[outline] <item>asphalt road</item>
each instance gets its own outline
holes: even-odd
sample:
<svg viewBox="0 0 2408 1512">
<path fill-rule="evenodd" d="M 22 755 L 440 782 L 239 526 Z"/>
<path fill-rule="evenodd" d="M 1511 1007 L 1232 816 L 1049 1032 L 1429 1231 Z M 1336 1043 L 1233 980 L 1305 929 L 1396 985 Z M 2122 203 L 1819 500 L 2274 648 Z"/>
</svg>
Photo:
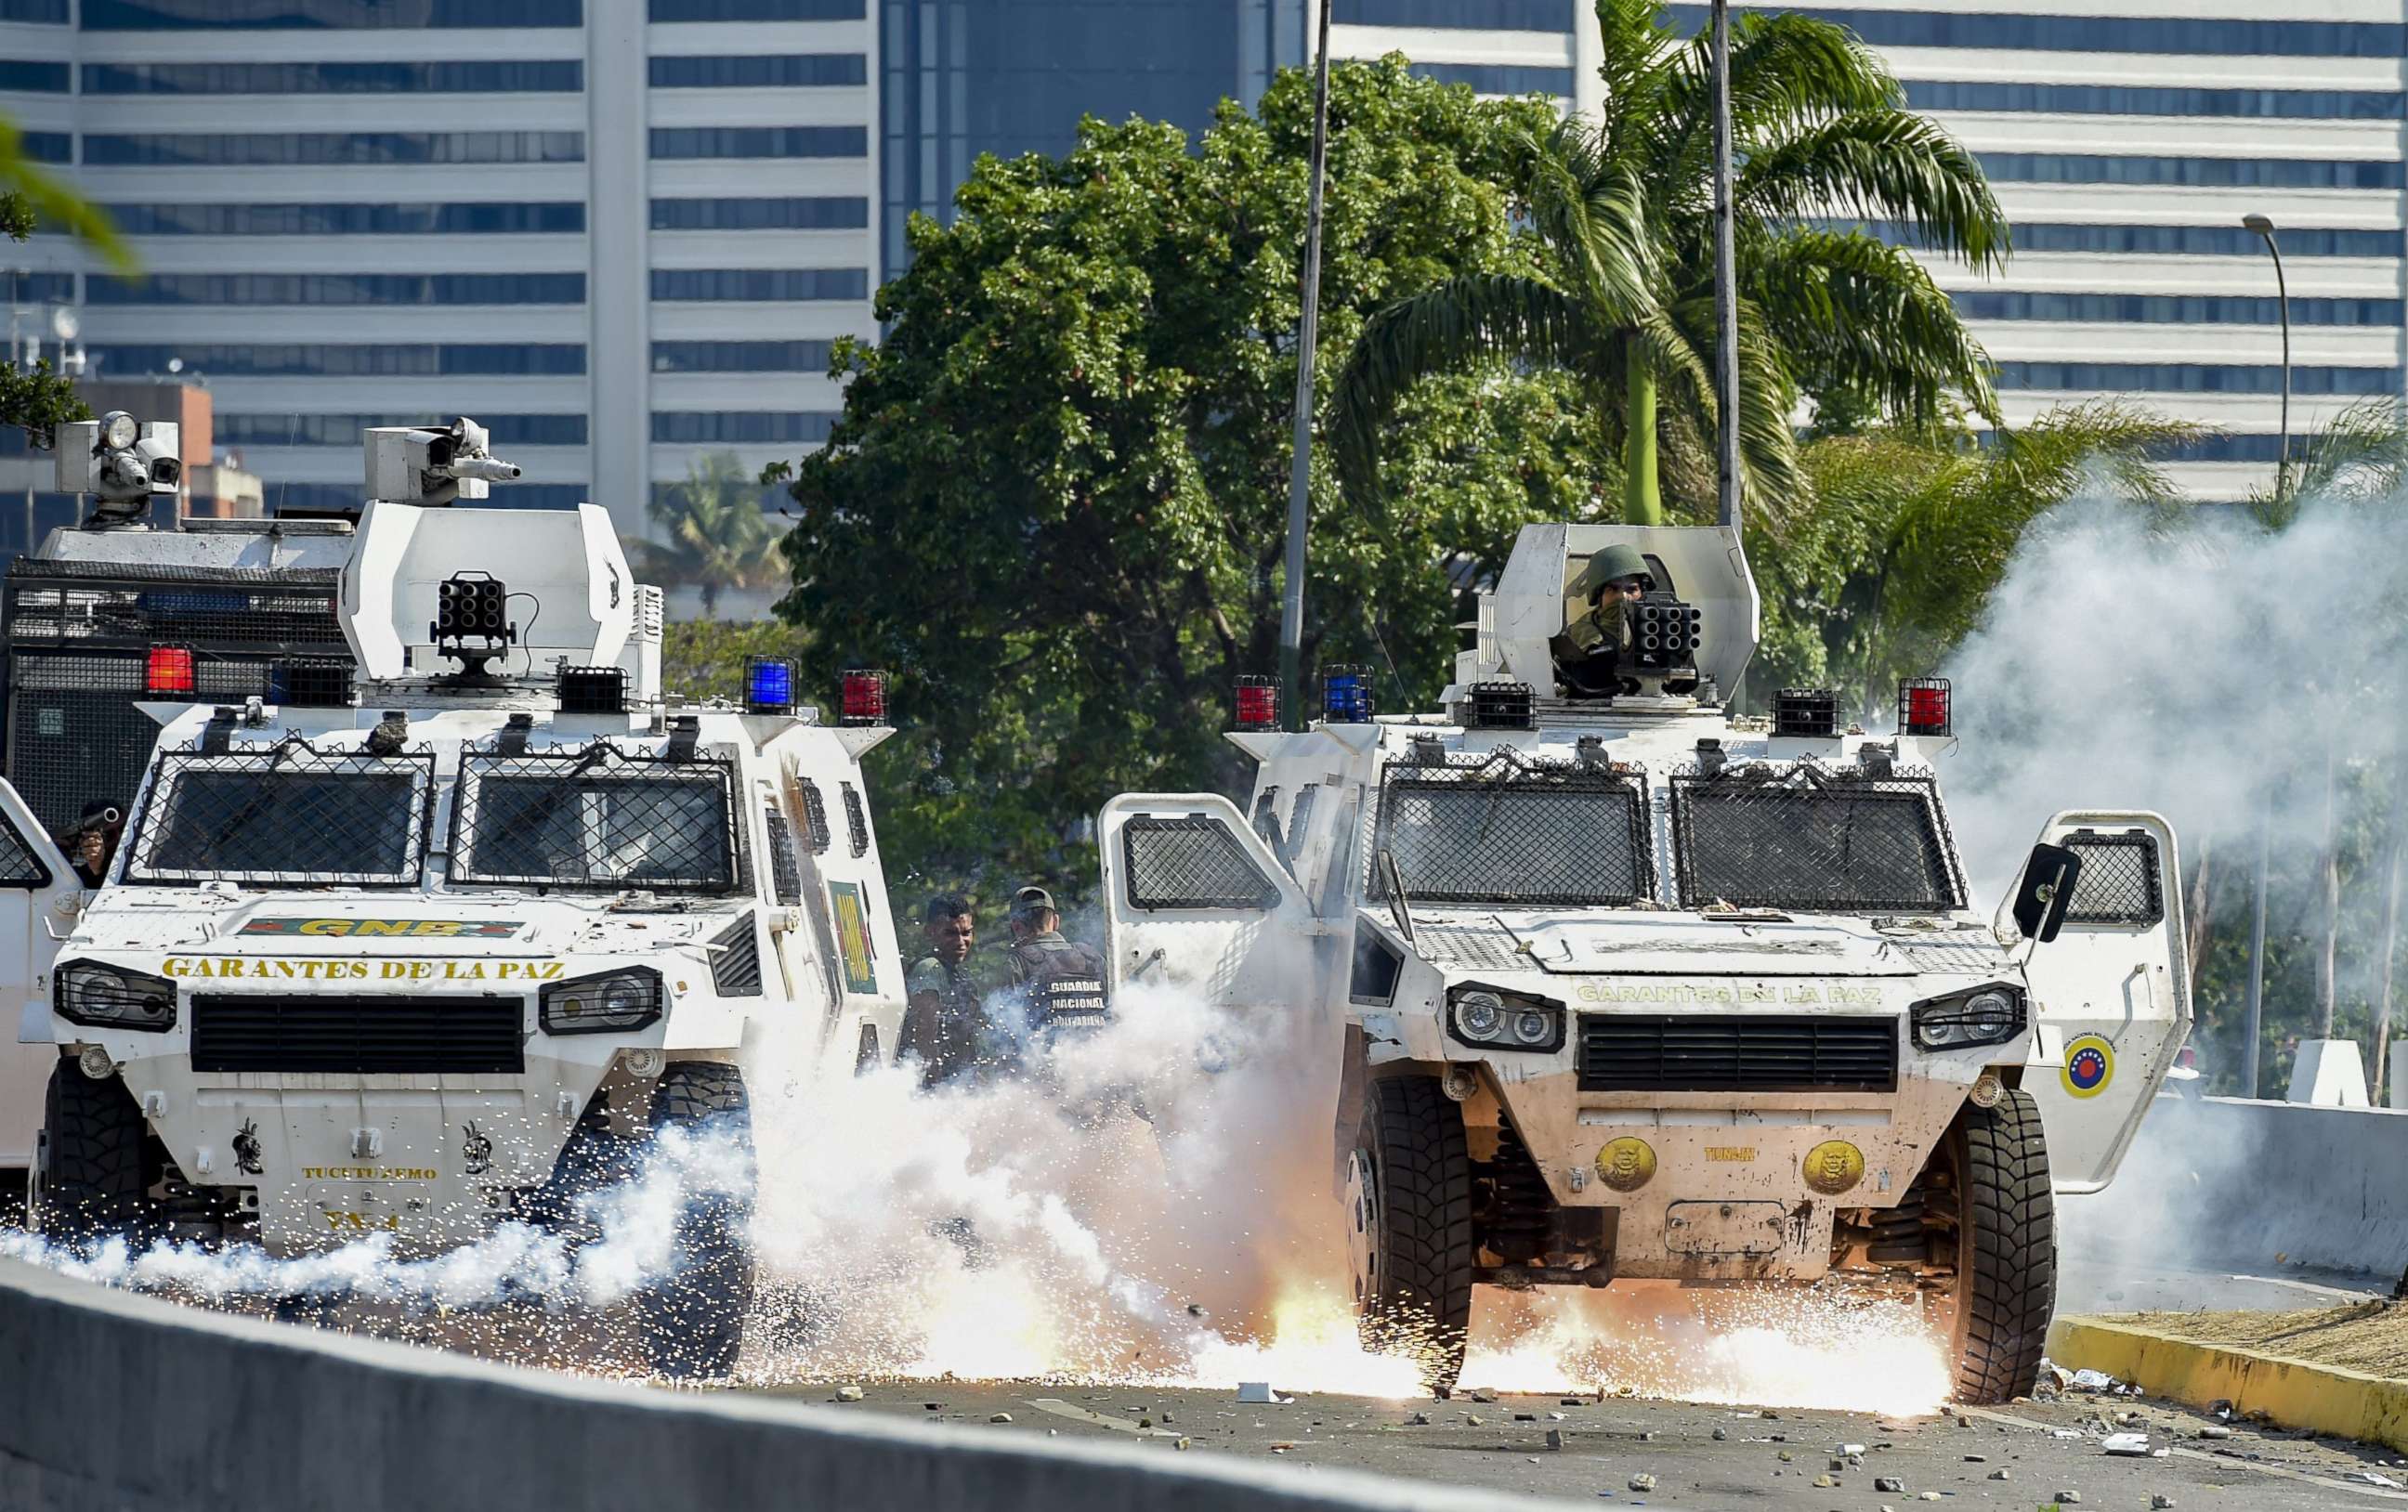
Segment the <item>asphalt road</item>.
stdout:
<svg viewBox="0 0 2408 1512">
<path fill-rule="evenodd" d="M 1328 1466 L 1486 1489 L 1509 1494 L 1671 1509 L 1767 1508 L 1769 1512 L 1906 1512 L 1929 1504 L 2023 1511 L 2077 1491 L 2080 1507 L 2147 1512 L 2160 1496 L 2184 1512 L 2388 1506 L 2408 1504 L 2408 1492 L 2344 1478 L 2371 1473 L 2408 1483 L 2408 1468 L 2386 1451 L 2238 1426 L 2221 1442 L 2199 1436 L 2212 1419 L 2149 1402 L 2075 1395 L 1990 1413 L 1892 1422 L 1859 1414 L 1750 1410 L 1620 1399 L 1505 1396 L 1497 1400 L 1398 1403 L 1305 1394 L 1283 1405 L 1240 1405 L 1230 1390 L 1090 1390 L 1031 1383 L 864 1383 L 861 1400 L 840 1408 L 957 1425 L 962 1434 L 1010 1433 L 1141 1442 L 1155 1450 L 1280 1460 L 1304 1476 Z M 2164 1458 L 2111 1458 L 2100 1447 L 2106 1429 L 2147 1433 Z M 810 1384 L 779 1392 L 819 1404 L 838 1402 L 835 1384 Z M 1877 1490 L 1876 1477 L 1896 1477 L 1902 1490 Z M 1632 1490 L 1635 1476 L 1653 1476 L 1653 1490 Z M 2108 1419 L 2135 1412 L 2131 1425 Z"/>
</svg>

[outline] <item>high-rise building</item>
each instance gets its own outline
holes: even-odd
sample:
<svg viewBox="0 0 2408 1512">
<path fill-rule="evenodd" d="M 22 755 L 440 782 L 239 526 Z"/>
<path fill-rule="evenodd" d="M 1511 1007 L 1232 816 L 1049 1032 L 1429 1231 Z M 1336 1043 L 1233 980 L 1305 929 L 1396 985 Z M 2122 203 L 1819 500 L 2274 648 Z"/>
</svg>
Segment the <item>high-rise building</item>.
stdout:
<svg viewBox="0 0 2408 1512">
<path fill-rule="evenodd" d="M 1739 9 L 1798 9 L 1850 26 L 1891 64 L 1913 107 L 1932 117 L 1978 156 L 2012 224 L 2014 255 L 2003 274 L 1985 278 L 1936 260 L 1931 266 L 1994 359 L 2005 420 L 2020 424 L 2056 405 L 2115 396 L 2224 432 L 2181 455 L 2169 471 L 2200 498 L 2231 498 L 2272 487 L 2283 419 L 2282 308 L 2265 239 L 2242 222 L 2256 214 L 2270 221 L 2289 286 L 2292 441 L 2343 407 L 2368 396 L 2401 397 L 2408 351 L 2408 233 L 2403 233 L 2403 64 L 2408 16 L 2400 0 L 2291 0 L 2280 7 L 2220 0 L 1859 0 L 1810 7 L 1742 6 Z M 1593 108 L 1595 25 L 1590 6 L 1563 0 L 1336 0 L 1335 56 L 1371 56 L 1400 50 L 1429 72 L 1493 93 L 1541 92 Z M 1707 6 L 1668 5 L 1669 21 L 1692 34 L 1706 23 Z"/>
<path fill-rule="evenodd" d="M 491 427 L 496 451 L 528 471 L 495 502 L 605 504 L 626 533 L 642 534 L 646 499 L 705 451 L 732 450 L 749 466 L 805 450 L 826 435 L 838 398 L 824 369 L 834 337 L 876 335 L 869 304 L 876 248 L 874 21 L 864 0 L 0 0 L 0 110 L 23 129 L 30 152 L 108 208 L 139 257 L 141 277 L 112 271 L 51 235 L 0 252 L 0 297 L 82 305 L 81 341 L 99 378 L 173 374 L 208 382 L 215 400 L 217 446 L 265 478 L 270 505 L 357 498 L 361 427 L 468 413 Z"/>
</svg>

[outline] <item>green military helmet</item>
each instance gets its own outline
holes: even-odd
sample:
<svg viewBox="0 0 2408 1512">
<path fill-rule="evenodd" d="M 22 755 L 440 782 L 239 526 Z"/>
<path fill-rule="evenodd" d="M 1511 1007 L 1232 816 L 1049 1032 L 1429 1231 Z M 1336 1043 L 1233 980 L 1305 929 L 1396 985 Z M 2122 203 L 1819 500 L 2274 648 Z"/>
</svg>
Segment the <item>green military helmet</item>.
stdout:
<svg viewBox="0 0 2408 1512">
<path fill-rule="evenodd" d="M 1653 571 L 1636 548 L 1626 544 L 1612 544 L 1599 550 L 1589 559 L 1577 582 L 1576 590 L 1583 602 L 1593 602 L 1604 584 L 1623 578 L 1637 577 L 1653 581 Z"/>
</svg>

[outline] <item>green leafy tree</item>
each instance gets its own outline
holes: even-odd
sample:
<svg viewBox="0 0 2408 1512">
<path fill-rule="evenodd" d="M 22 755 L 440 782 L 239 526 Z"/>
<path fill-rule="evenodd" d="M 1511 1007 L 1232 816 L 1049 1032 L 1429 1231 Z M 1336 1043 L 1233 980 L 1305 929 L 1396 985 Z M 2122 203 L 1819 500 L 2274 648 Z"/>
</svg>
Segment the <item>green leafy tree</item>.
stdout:
<svg viewBox="0 0 2408 1512">
<path fill-rule="evenodd" d="M 880 292 L 881 343 L 840 343 L 832 369 L 848 386 L 831 443 L 791 470 L 801 520 L 785 545 L 796 584 L 781 606 L 835 656 L 892 670 L 903 734 L 878 763 L 883 850 L 906 877 L 960 884 L 987 863 L 1050 879 L 1093 875 L 1082 822 L 1112 792 L 1226 783 L 1234 766 L 1224 741 L 1233 678 L 1275 669 L 1312 103 L 1309 78 L 1278 78 L 1254 114 L 1226 105 L 1197 144 L 1161 123 L 1087 121 L 1067 157 L 981 161 L 959 193 L 955 224 L 911 221 L 912 267 Z M 1459 613 L 1447 565 L 1469 577 L 1498 562 L 1523 521 L 1594 515 L 1612 478 L 1578 391 L 1561 375 L 1484 372 L 1433 382 L 1393 410 L 1381 437 L 1399 495 L 1376 522 L 1343 503 L 1333 476 L 1316 464 L 1305 662 L 1370 663 L 1391 706 L 1428 699 L 1445 678 Z M 1368 316 L 1401 298 L 1461 275 L 1535 272 L 1507 193 L 1519 143 L 1542 135 L 1553 111 L 1541 101 L 1492 102 L 1414 77 L 1396 59 L 1333 69 L 1319 364 L 1325 390 Z"/>
<path fill-rule="evenodd" d="M 706 620 L 672 622 L 665 626 L 662 651 L 662 682 L 665 690 L 691 699 L 720 698 L 739 702 L 745 697 L 749 669 L 754 657 L 781 658 L 797 663 L 798 691 L 814 686 L 810 640 L 793 625 L 776 620 L 733 622 Z"/>
<path fill-rule="evenodd" d="M 1541 254 L 1526 272 L 1474 270 L 1398 301 L 1368 325 L 1344 374 L 1333 430 L 1352 489 L 1367 495 L 1375 486 L 1380 417 L 1427 375 L 1510 363 L 1541 364 L 1570 374 L 1606 444 L 1623 454 L 1624 519 L 1642 524 L 1661 521 L 1663 484 L 1693 504 L 1713 497 L 1715 417 L 1712 159 L 1713 87 L 1706 37 L 1684 41 L 1661 22 L 1656 0 L 1598 0 L 1604 114 L 1533 134 L 1517 155 L 1517 182 Z M 1799 467 L 1790 418 L 1800 392 L 1903 421 L 1933 421 L 1952 396 L 1992 413 L 1986 358 L 1927 272 L 1905 249 L 1813 219 L 1836 214 L 1906 224 L 1920 246 L 1985 270 L 2002 264 L 2008 228 L 1975 159 L 1933 124 L 1903 108 L 1903 91 L 1884 64 L 1846 28 L 1799 14 L 1743 17 L 1734 23 L 1730 61 L 1742 489 L 1748 508 L 1779 519 L 1810 482 Z"/>
<path fill-rule="evenodd" d="M 696 459 L 683 480 L 657 493 L 648 504 L 648 516 L 661 538 L 653 542 L 632 543 L 636 567 L 663 585 L 695 588 L 706 618 L 715 618 L 719 597 L 727 591 L 768 588 L 780 579 L 779 527 L 760 507 L 759 486 L 732 453 L 713 452 Z"/>
<path fill-rule="evenodd" d="M 108 218 L 36 164 L 24 153 L 22 131 L 5 118 L 0 118 L 0 233 L 22 244 L 44 224 L 64 229 L 125 269 L 133 266 L 130 251 L 117 235 Z M 0 366 L 0 424 L 23 428 L 36 444 L 47 447 L 58 423 L 89 417 L 89 411 L 68 379 L 55 373 L 45 360 L 24 373 Z"/>
</svg>

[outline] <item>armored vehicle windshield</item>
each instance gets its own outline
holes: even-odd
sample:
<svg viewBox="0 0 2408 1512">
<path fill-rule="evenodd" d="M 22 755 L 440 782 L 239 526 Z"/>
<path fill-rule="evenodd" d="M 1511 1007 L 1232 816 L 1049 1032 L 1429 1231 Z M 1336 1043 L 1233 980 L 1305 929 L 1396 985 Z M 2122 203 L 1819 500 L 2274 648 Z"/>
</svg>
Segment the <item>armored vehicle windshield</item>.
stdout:
<svg viewBox="0 0 2408 1512">
<path fill-rule="evenodd" d="M 1681 906 L 1698 909 L 1719 905 L 1826 912 L 1946 912 L 1965 907 L 1965 890 L 1931 775 L 1899 770 L 1876 774 L 1806 762 L 1752 763 L 1727 770 L 1675 772 L 1670 779 L 1672 830 Z"/>
<path fill-rule="evenodd" d="M 1655 889 L 1643 778 L 1635 769 L 1598 761 L 1549 761 L 1501 749 L 1484 754 L 1431 754 L 1388 763 L 1383 776 L 1375 854 L 1383 849 L 1393 856 L 1403 887 L 1412 902 L 1562 906 L 1632 906 L 1653 898 Z"/>
<path fill-rule="evenodd" d="M 158 756 L 149 799 L 130 833 L 124 879 L 136 884 L 184 885 L 215 880 L 258 883 L 414 887 L 420 879 L 434 776 L 433 756 L 424 753 L 379 756 L 362 752 L 322 752 L 295 737 L 266 749 L 221 752 L 170 751 Z"/>
<path fill-rule="evenodd" d="M 715 758 L 633 756 L 602 743 L 580 753 L 464 752 L 452 829 L 452 881 L 563 889 L 727 892 L 742 886 L 733 814 L 731 765 Z"/>
</svg>

